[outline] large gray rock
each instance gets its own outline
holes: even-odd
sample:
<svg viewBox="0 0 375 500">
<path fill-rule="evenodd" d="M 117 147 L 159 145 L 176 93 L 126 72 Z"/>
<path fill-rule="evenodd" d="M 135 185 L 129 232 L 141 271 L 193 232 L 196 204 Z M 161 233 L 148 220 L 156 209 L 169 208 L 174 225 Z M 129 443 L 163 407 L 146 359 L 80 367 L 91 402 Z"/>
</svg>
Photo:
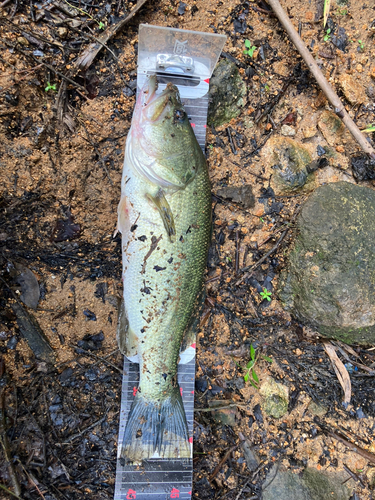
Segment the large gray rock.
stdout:
<svg viewBox="0 0 375 500">
<path fill-rule="evenodd" d="M 226 59 L 222 59 L 217 65 L 210 80 L 208 117 L 208 125 L 219 126 L 226 123 L 229 123 L 231 119 L 238 116 L 245 102 L 246 86 L 240 75 L 236 65 Z"/>
<path fill-rule="evenodd" d="M 347 478 L 346 473 L 330 472 L 324 472 L 311 468 L 306 468 L 302 475 L 297 474 L 290 471 L 278 471 L 274 478 L 275 471 L 271 470 L 265 482 L 262 500 L 324 500 L 328 499 L 333 500 L 348 500 L 351 494 L 351 491 L 346 484 L 342 484 Z"/>
<path fill-rule="evenodd" d="M 366 344 L 375 343 L 375 190 L 344 182 L 338 182 L 319 187 L 306 202 L 298 218 L 297 222 L 299 233 L 296 239 L 294 248 L 290 254 L 287 269 L 281 276 L 279 288 L 279 296 L 287 309 L 300 321 L 309 324 L 322 334 L 339 339 L 350 344 L 355 343 Z"/>
</svg>

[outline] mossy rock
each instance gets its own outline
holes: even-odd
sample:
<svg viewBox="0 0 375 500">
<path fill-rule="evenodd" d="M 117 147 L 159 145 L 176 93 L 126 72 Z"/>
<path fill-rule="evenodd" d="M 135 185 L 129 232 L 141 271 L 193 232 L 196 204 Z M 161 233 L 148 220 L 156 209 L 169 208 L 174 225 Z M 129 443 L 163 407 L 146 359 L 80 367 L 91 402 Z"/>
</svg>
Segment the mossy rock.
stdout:
<svg viewBox="0 0 375 500">
<path fill-rule="evenodd" d="M 286 387 L 278 383 L 270 377 L 264 382 L 263 382 L 260 388 L 260 394 L 263 396 L 262 407 L 266 413 L 270 416 L 274 418 L 280 418 L 287 413 L 288 409 L 288 391 Z"/>
<path fill-rule="evenodd" d="M 265 158 L 266 163 L 271 167 L 270 174 L 272 174 L 271 181 L 271 186 L 276 195 L 287 195 L 302 190 L 309 191 L 315 188 L 315 172 L 309 172 L 307 168 L 312 161 L 312 158 L 308 150 L 302 146 L 299 142 L 291 138 L 278 136 L 270 139 L 265 146 L 263 154 Z"/>
<path fill-rule="evenodd" d="M 324 500 L 328 499 L 333 500 L 349 500 L 351 493 L 351 488 L 349 488 L 345 481 L 347 477 L 344 472 L 330 471 L 319 471 L 313 468 L 306 468 L 302 474 L 293 473 L 292 471 L 287 471 L 279 470 L 275 476 L 275 471 L 271 471 L 265 482 L 268 486 L 263 490 L 263 500 Z"/>
<path fill-rule="evenodd" d="M 345 182 L 337 182 L 318 187 L 306 202 L 297 220 L 298 234 L 285 271 L 281 275 L 278 294 L 286 309 L 292 313 L 299 321 L 310 325 L 323 335 L 335 338 L 350 344 L 371 344 L 375 342 L 375 254 L 374 250 L 375 232 L 375 190 Z"/>
<path fill-rule="evenodd" d="M 216 127 L 228 123 L 234 118 L 238 116 L 245 103 L 246 89 L 245 83 L 241 77 L 235 64 L 223 58 L 217 65 L 210 80 L 208 117 L 208 125 Z"/>
</svg>

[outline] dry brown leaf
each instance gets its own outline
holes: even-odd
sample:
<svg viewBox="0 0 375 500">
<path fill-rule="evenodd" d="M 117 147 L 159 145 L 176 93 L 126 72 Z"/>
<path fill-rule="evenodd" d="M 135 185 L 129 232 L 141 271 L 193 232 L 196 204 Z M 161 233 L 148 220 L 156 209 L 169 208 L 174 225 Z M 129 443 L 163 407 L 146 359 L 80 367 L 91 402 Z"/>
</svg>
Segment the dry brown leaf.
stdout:
<svg viewBox="0 0 375 500">
<path fill-rule="evenodd" d="M 344 403 L 350 403 L 351 395 L 351 383 L 349 374 L 347 370 L 342 362 L 337 355 L 335 346 L 328 342 L 324 342 L 324 348 L 329 357 L 331 361 L 337 377 L 343 389 L 344 393 Z"/>
</svg>

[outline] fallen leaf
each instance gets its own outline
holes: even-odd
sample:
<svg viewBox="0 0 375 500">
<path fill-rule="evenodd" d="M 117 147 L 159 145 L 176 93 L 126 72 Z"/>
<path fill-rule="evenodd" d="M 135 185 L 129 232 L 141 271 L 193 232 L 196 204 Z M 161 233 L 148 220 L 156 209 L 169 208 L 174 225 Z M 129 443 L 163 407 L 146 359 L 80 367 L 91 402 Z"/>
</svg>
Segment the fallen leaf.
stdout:
<svg viewBox="0 0 375 500">
<path fill-rule="evenodd" d="M 349 374 L 347 370 L 342 362 L 337 355 L 335 346 L 328 342 L 324 342 L 324 348 L 329 357 L 331 361 L 337 377 L 343 389 L 344 393 L 344 403 L 349 403 L 351 398 L 351 383 Z"/>
</svg>

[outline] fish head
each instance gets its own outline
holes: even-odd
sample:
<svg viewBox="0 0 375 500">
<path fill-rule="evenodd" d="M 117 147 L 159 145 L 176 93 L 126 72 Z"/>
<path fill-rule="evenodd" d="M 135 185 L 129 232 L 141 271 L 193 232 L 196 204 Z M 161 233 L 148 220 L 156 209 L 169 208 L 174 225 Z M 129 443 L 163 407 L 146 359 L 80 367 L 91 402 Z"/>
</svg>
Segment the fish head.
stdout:
<svg viewBox="0 0 375 500">
<path fill-rule="evenodd" d="M 138 97 L 132 123 L 132 137 L 133 145 L 131 152 L 134 166 L 139 170 L 151 181 L 167 189 L 174 190 L 184 188 L 195 176 L 198 168 L 202 161 L 202 153 L 191 126 L 186 112 L 181 101 L 177 87 L 169 83 L 161 93 L 157 94 L 157 83 L 156 76 L 154 75 L 149 78 Z"/>
</svg>

